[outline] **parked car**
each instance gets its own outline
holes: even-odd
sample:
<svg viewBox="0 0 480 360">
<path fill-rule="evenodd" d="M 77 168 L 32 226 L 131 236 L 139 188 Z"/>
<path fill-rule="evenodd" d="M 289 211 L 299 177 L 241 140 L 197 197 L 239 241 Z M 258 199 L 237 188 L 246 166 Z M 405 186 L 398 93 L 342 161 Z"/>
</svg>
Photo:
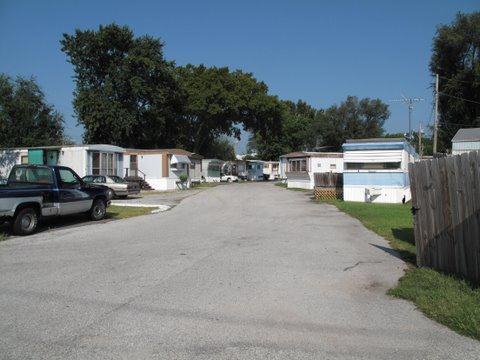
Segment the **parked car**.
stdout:
<svg viewBox="0 0 480 360">
<path fill-rule="evenodd" d="M 132 182 L 128 182 L 122 178 L 118 176 L 90 175 L 83 177 L 82 180 L 86 183 L 101 185 L 108 187 L 109 196 L 112 198 L 115 196 L 121 198 L 125 198 L 129 195 L 134 195 L 140 193 L 140 187 L 138 183 Z"/>
<path fill-rule="evenodd" d="M 0 188 L 0 223 L 7 221 L 11 222 L 14 234 L 21 235 L 27 235 L 33 233 L 37 228 L 40 219 L 44 217 L 62 216 L 74 214 L 87 213 L 92 220 L 98 221 L 105 217 L 107 207 L 110 203 L 107 187 L 84 183 L 78 175 L 70 168 L 61 166 L 29 165 L 15 165 L 11 171 L 6 184 Z"/>
<path fill-rule="evenodd" d="M 222 173 L 220 177 L 220 181 L 223 182 L 229 182 L 227 183 L 234 182 L 238 182 L 239 180 L 238 176 L 235 175 L 225 174 Z"/>
</svg>

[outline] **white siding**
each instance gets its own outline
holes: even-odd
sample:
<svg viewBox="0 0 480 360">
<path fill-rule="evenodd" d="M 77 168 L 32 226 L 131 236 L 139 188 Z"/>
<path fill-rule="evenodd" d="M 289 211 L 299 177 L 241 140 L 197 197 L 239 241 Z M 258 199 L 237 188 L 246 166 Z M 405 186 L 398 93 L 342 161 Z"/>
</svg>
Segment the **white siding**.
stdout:
<svg viewBox="0 0 480 360">
<path fill-rule="evenodd" d="M 59 152 L 58 165 L 69 167 L 77 173 L 81 177 L 91 174 L 88 173 L 88 165 L 87 152 L 85 147 L 64 147 Z"/>
<path fill-rule="evenodd" d="M 147 182 L 154 179 L 162 179 L 162 153 L 156 153 L 154 154 L 141 154 L 137 155 L 137 164 L 138 168 L 141 172 L 145 173 Z M 129 161 L 127 165 L 129 168 Z M 127 159 L 130 161 L 130 158 Z"/>
<path fill-rule="evenodd" d="M 339 158 L 317 157 L 312 157 L 309 161 L 309 172 L 313 174 L 314 173 L 330 172 L 337 173 L 343 173 L 343 158 Z"/>
<path fill-rule="evenodd" d="M 354 151 L 350 151 L 346 150 L 344 154 L 344 162 L 365 163 L 393 162 L 401 162 L 403 157 L 403 153 L 407 153 L 403 150 L 372 150 Z"/>
<path fill-rule="evenodd" d="M 366 186 L 358 186 L 352 185 L 350 186 L 344 185 L 343 189 L 344 193 L 343 192 L 344 201 L 364 202 L 381 203 L 401 203 L 404 196 L 406 201 L 409 201 L 411 198 L 410 187 L 391 187 L 381 186 L 381 194 L 369 197 L 366 193 Z"/>
</svg>

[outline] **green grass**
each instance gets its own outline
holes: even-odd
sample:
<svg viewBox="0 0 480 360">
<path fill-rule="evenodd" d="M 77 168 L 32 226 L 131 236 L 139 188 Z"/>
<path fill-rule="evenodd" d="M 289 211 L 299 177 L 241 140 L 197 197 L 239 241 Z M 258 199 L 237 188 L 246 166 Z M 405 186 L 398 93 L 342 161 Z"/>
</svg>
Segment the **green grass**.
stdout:
<svg viewBox="0 0 480 360">
<path fill-rule="evenodd" d="M 5 233 L 0 230 L 0 241 L 3 241 L 7 239 L 7 234 Z"/>
<path fill-rule="evenodd" d="M 217 186 L 221 183 L 217 182 L 199 182 L 201 183 L 196 183 L 192 184 L 191 189 L 212 188 Z"/>
<path fill-rule="evenodd" d="M 150 214 L 156 208 L 148 207 L 136 207 L 118 206 L 112 205 L 107 208 L 107 217 L 110 219 L 123 219 L 138 216 Z"/>
<path fill-rule="evenodd" d="M 399 280 L 399 284 L 388 292 L 390 295 L 412 301 L 422 311 L 430 318 L 442 324 L 463 335 L 480 340 L 480 288 L 474 288 L 467 282 L 454 277 L 445 275 L 431 269 L 415 267 L 407 271 L 405 275 Z"/>
<path fill-rule="evenodd" d="M 403 259 L 412 264 L 415 264 L 416 255 L 413 228 L 413 219 L 409 205 L 397 204 L 375 204 L 355 202 L 346 202 L 338 200 L 334 201 L 327 201 L 338 207 L 340 210 L 361 221 L 364 226 L 390 241 L 391 246 L 399 252 Z"/>
<path fill-rule="evenodd" d="M 476 288 L 464 280 L 426 268 L 416 268 L 415 263 L 415 247 L 413 229 L 413 217 L 410 212 L 410 206 L 398 204 L 375 204 L 338 201 L 327 201 L 336 206 L 342 211 L 360 220 L 364 226 L 387 239 L 392 247 L 397 250 L 402 257 L 410 266 L 395 288 L 388 291 L 390 295 L 411 301 L 430 318 L 442 324 L 463 335 L 480 340 L 480 288 Z"/>
</svg>

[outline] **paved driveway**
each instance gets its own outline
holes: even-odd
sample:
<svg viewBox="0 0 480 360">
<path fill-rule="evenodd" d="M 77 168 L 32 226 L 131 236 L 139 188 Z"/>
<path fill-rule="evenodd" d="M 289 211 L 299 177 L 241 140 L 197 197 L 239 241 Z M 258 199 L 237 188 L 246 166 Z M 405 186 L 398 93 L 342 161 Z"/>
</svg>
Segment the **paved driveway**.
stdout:
<svg viewBox="0 0 480 360">
<path fill-rule="evenodd" d="M 402 275 L 404 264 L 390 252 L 386 242 L 331 206 L 311 203 L 304 193 L 288 191 L 265 183 L 221 186 L 201 192 L 184 200 L 169 212 L 91 226 L 60 230 L 6 241 L 0 244 L 0 357 L 4 359 L 151 359 L 451 359 L 478 359 L 480 347 L 478 342 L 462 337 L 427 319 L 408 302 L 388 297 L 384 293 Z"/>
</svg>

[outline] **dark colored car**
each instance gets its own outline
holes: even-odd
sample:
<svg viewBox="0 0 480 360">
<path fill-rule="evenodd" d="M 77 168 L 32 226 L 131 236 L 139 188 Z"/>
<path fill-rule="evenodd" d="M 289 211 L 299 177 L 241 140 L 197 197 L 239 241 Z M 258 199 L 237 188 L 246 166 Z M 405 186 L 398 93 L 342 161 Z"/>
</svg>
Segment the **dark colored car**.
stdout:
<svg viewBox="0 0 480 360">
<path fill-rule="evenodd" d="M 105 216 L 107 207 L 110 203 L 108 196 L 108 187 L 85 184 L 71 168 L 60 166 L 30 165 L 17 165 L 12 168 L 6 185 L 0 186 L 0 222 L 8 221 L 12 223 L 13 233 L 20 235 L 27 235 L 35 232 L 40 219 L 44 217 L 60 216 L 84 213 L 88 213 L 92 220 L 102 220 Z"/>
</svg>

